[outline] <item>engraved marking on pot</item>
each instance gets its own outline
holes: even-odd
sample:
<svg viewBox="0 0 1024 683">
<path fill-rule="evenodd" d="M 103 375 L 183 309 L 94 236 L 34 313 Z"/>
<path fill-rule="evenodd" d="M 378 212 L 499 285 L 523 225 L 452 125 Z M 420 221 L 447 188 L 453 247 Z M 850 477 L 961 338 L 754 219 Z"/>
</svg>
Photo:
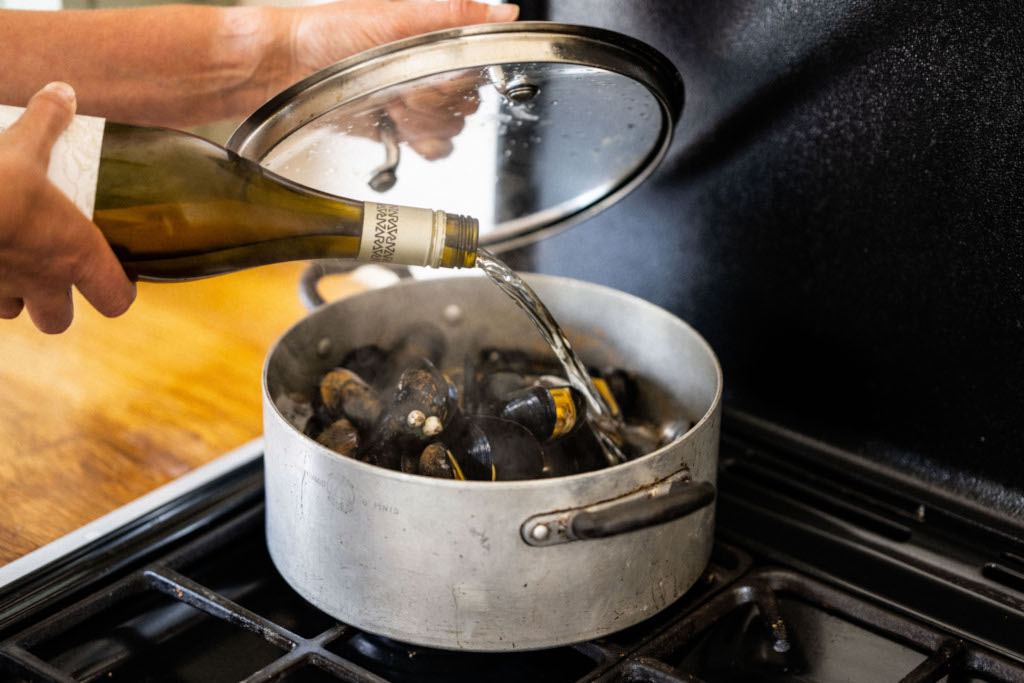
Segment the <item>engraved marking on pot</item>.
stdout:
<svg viewBox="0 0 1024 683">
<path fill-rule="evenodd" d="M 348 479 L 341 475 L 330 475 L 328 479 L 326 487 L 329 501 L 340 511 L 344 513 L 350 512 L 354 504 L 355 497 L 354 488 Z"/>
<path fill-rule="evenodd" d="M 394 260 L 398 228 L 398 206 L 390 204 L 377 204 L 375 219 L 373 248 L 370 260 L 374 262 L 390 263 Z"/>
<path fill-rule="evenodd" d="M 489 551 L 490 547 L 489 537 L 487 535 L 485 531 L 476 529 L 472 527 L 470 527 L 469 531 L 471 535 L 478 537 L 481 546 L 484 550 Z"/>
<path fill-rule="evenodd" d="M 397 516 L 401 513 L 396 506 L 374 500 L 370 500 L 366 498 L 361 498 L 360 501 L 363 507 Z"/>
<path fill-rule="evenodd" d="M 299 495 L 300 499 L 299 504 L 299 510 L 300 516 L 304 516 L 304 507 L 305 489 L 305 485 L 308 474 L 308 470 L 303 469 L 302 474 L 302 478 L 300 482 L 300 486 Z"/>
</svg>

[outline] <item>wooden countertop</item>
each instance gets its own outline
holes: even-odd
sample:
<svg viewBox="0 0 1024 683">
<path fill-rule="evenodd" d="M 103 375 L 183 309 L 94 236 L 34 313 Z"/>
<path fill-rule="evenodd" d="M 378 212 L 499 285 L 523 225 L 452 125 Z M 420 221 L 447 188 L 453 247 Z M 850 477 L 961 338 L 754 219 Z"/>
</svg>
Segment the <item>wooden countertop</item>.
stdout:
<svg viewBox="0 0 1024 683">
<path fill-rule="evenodd" d="M 269 347 L 292 324 L 306 314 L 297 297 L 297 282 L 304 263 L 274 265 L 192 283 L 162 284 L 140 283 L 136 302 L 128 313 L 117 319 L 104 319 L 75 293 L 75 321 L 66 333 L 50 337 L 37 331 L 24 312 L 16 321 L 0 321 L 0 566 L 47 543 L 262 434 L 260 385 L 262 365 Z M 325 295 L 333 299 L 361 289 L 355 280 L 342 276 L 324 284 Z"/>
</svg>

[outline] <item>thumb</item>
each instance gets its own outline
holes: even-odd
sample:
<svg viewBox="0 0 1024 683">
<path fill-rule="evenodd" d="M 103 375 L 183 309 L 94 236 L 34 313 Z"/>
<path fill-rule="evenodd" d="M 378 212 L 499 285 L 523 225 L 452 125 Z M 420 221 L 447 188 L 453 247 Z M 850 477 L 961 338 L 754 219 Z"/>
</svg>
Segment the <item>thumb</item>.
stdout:
<svg viewBox="0 0 1024 683">
<path fill-rule="evenodd" d="M 29 100 L 25 112 L 8 129 L 11 143 L 20 148 L 23 153 L 36 160 L 45 167 L 49 162 L 50 153 L 54 143 L 61 133 L 72 121 L 76 107 L 76 95 L 70 85 L 62 82 L 52 82 L 39 91 Z"/>
</svg>

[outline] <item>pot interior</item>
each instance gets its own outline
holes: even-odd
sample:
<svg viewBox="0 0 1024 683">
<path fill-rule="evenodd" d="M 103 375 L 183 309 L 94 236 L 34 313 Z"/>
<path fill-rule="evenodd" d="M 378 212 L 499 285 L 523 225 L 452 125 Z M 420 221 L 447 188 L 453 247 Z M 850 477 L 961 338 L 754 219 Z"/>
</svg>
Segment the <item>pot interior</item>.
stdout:
<svg viewBox="0 0 1024 683">
<path fill-rule="evenodd" d="M 527 316 L 487 278 L 470 276 L 403 282 L 390 287 L 369 291 L 322 306 L 292 327 L 271 350 L 264 371 L 264 390 L 272 400 L 283 393 L 295 392 L 310 395 L 324 373 L 337 365 L 348 351 L 368 343 L 387 348 L 420 321 L 434 324 L 446 333 L 449 348 L 442 366 L 460 364 L 467 353 L 475 356 L 484 347 L 518 348 L 534 356 L 553 358 L 553 354 Z M 668 312 L 641 299 L 610 288 L 553 276 L 529 275 L 524 277 L 552 312 L 585 363 L 592 366 L 615 366 L 636 374 L 640 390 L 637 412 L 656 422 L 683 417 L 696 424 L 713 410 L 721 395 L 721 370 L 711 348 L 691 327 Z"/>
</svg>

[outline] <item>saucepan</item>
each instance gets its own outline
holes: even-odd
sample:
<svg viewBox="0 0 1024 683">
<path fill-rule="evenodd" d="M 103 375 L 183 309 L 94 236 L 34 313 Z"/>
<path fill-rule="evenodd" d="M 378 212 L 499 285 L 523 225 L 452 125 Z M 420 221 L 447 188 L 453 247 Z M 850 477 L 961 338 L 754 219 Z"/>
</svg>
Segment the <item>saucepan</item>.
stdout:
<svg viewBox="0 0 1024 683">
<path fill-rule="evenodd" d="M 679 440 L 635 460 L 592 472 L 545 479 L 494 482 L 444 480 L 385 469 L 338 454 L 304 435 L 275 407 L 275 397 L 294 391 L 307 393 L 350 350 L 369 343 L 387 346 L 413 325 L 427 321 L 444 329 L 455 358 L 485 346 L 518 347 L 539 354 L 544 342 L 527 317 L 496 287 L 480 276 L 408 281 L 321 305 L 287 331 L 268 354 L 263 375 L 267 542 L 272 560 L 284 579 L 306 600 L 333 617 L 367 631 L 417 645 L 469 651 L 503 651 L 546 648 L 599 637 L 647 619 L 679 598 L 698 579 L 709 559 L 713 539 L 715 482 L 721 410 L 722 372 L 712 349 L 690 325 L 651 303 L 607 287 L 551 276 L 533 275 L 525 278 L 555 315 L 587 365 L 624 367 L 640 379 L 646 411 L 663 419 L 683 416 L 695 425 Z"/>
</svg>

